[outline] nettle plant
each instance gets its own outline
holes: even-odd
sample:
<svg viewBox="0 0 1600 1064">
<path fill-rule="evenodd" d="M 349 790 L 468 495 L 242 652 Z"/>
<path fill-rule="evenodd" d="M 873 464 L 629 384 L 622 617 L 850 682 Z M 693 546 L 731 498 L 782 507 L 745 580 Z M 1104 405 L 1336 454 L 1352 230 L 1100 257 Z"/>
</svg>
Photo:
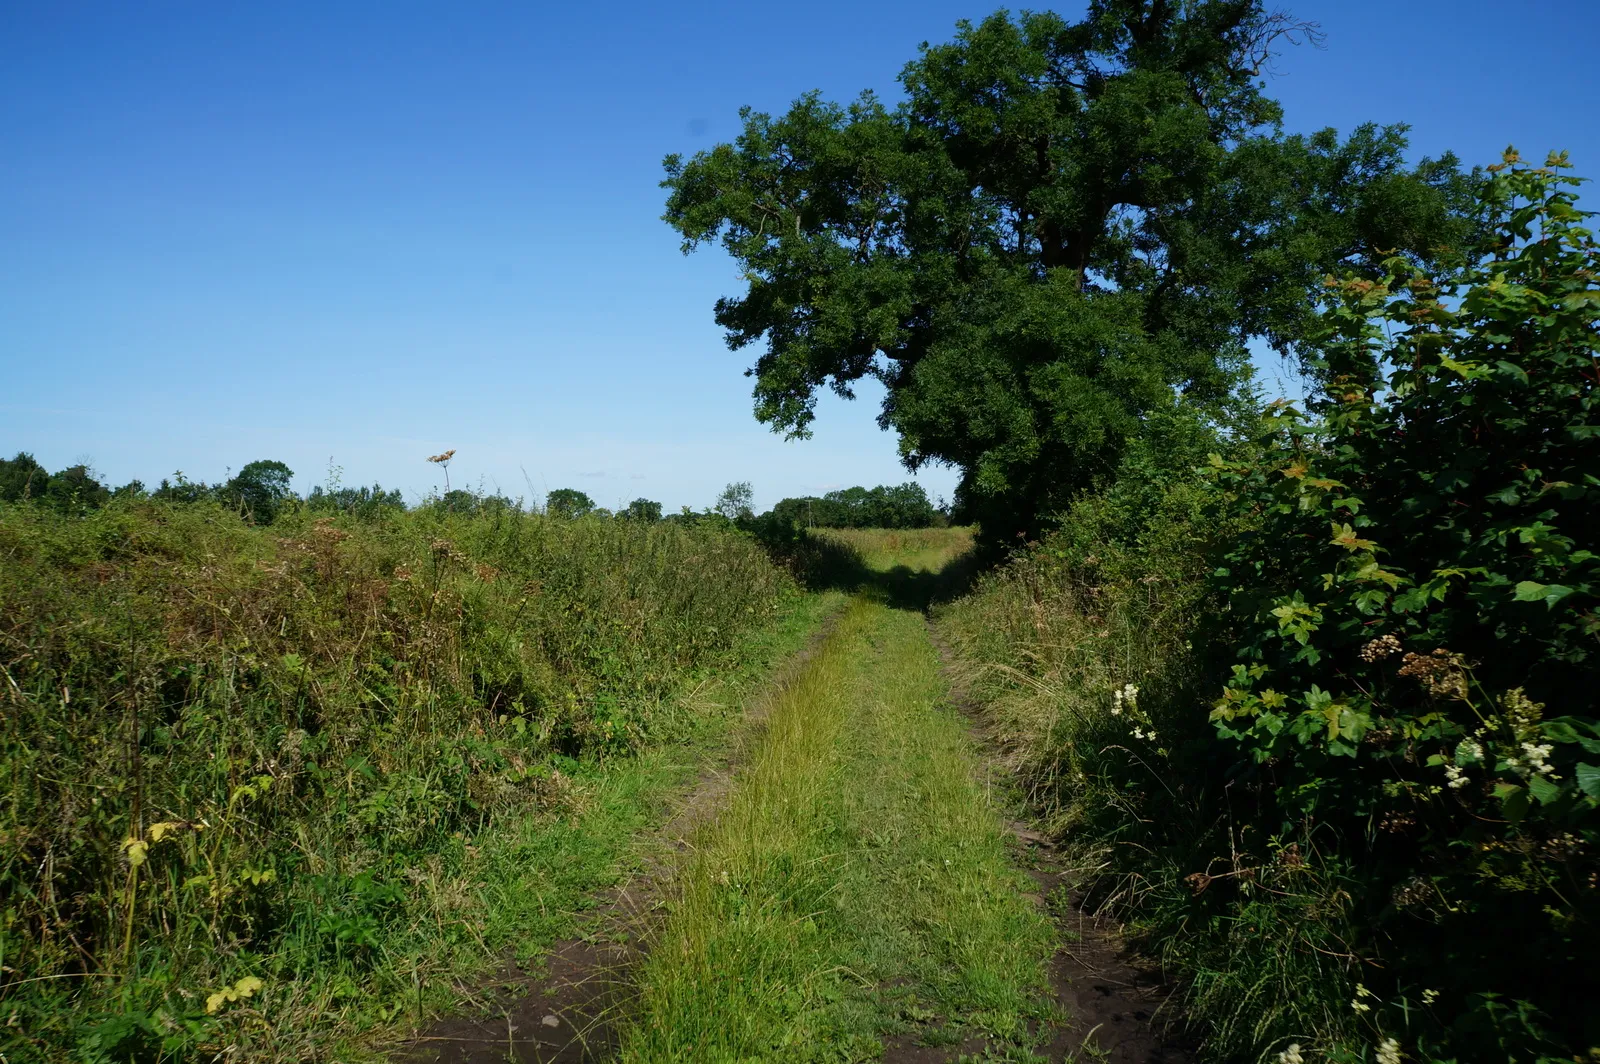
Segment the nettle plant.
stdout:
<svg viewBox="0 0 1600 1064">
<path fill-rule="evenodd" d="M 1221 736 L 1245 747 L 1267 832 L 1322 832 L 1355 888 L 1355 918 L 1374 932 L 1367 943 L 1401 991 L 1409 975 L 1401 954 L 1430 962 L 1429 1003 L 1458 1035 L 1497 1010 L 1495 992 L 1531 1001 L 1553 1018 L 1558 1041 L 1593 1039 L 1575 1005 L 1592 970 L 1600 903 L 1600 728 L 1595 707 L 1600 684 L 1600 562 L 1593 550 L 1600 527 L 1600 253 L 1579 209 L 1564 154 L 1533 168 L 1510 150 L 1483 187 L 1485 252 L 1447 275 L 1432 274 L 1404 257 L 1388 260 L 1385 279 L 1329 281 L 1320 419 L 1277 404 L 1253 461 L 1211 460 L 1229 514 L 1253 514 L 1255 530 L 1235 541 L 1217 575 L 1242 625 L 1238 661 L 1211 715 Z"/>
</svg>

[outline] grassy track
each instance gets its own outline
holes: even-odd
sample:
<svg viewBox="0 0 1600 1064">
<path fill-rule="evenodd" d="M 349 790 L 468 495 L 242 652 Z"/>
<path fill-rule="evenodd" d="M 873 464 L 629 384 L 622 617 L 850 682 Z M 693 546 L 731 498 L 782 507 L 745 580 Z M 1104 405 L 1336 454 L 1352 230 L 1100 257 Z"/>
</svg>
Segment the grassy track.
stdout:
<svg viewBox="0 0 1600 1064">
<path fill-rule="evenodd" d="M 1000 817 L 973 770 L 971 742 L 962 717 L 946 704 L 947 692 L 920 613 L 889 608 L 864 594 L 854 602 L 807 667 L 775 698 L 766 735 L 720 818 L 704 827 L 680 880 L 679 897 L 641 975 L 640 1013 L 625 1036 L 624 1061 L 868 1060 L 881 1056 L 885 1037 L 899 1035 L 949 1045 L 986 1034 L 992 1052 L 1027 1060 L 1028 1020 L 1041 1018 L 1045 963 L 1052 949 L 1049 924 L 1025 896 L 1026 881 L 1010 864 Z M 880 560 L 903 566 L 903 546 Z"/>
</svg>

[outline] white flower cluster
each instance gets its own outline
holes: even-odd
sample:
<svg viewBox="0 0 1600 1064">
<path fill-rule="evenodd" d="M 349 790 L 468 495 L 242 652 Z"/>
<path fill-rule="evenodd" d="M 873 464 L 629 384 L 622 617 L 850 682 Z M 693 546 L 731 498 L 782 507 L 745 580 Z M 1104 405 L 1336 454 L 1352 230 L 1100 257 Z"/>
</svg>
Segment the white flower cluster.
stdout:
<svg viewBox="0 0 1600 1064">
<path fill-rule="evenodd" d="M 1439 998 L 1439 991 L 1434 989 L 1424 989 L 1421 994 L 1423 1005 L 1431 1005 Z"/>
<path fill-rule="evenodd" d="M 1113 691 L 1113 699 L 1112 716 L 1120 715 L 1125 707 L 1132 710 L 1137 708 L 1138 686 L 1131 684 L 1125 684 L 1124 686 Z"/>
<path fill-rule="evenodd" d="M 1363 1001 L 1363 998 L 1376 996 L 1362 984 L 1358 983 L 1356 986 L 1356 995 L 1351 1002 L 1351 1007 L 1354 1012 L 1358 1013 L 1365 1013 L 1370 1011 L 1370 1006 Z"/>
<path fill-rule="evenodd" d="M 1132 729 L 1132 735 L 1137 739 L 1149 741 L 1155 741 L 1157 736 L 1153 729 L 1146 731 L 1137 726 Z"/>
<path fill-rule="evenodd" d="M 1476 739 L 1468 738 L 1461 741 L 1458 745 L 1455 752 L 1455 761 L 1458 765 L 1480 763 L 1485 759 L 1482 745 Z"/>
<path fill-rule="evenodd" d="M 1553 749 L 1552 744 L 1539 744 L 1525 741 L 1520 744 L 1523 757 L 1506 757 L 1507 766 L 1524 777 L 1543 776 L 1553 780 L 1561 778 L 1554 773 L 1553 767 L 1548 763 L 1548 758 Z"/>
<path fill-rule="evenodd" d="M 1299 1043 L 1291 1043 L 1286 1050 L 1282 1051 L 1278 1054 L 1278 1060 L 1279 1064 L 1303 1064 L 1303 1058 L 1301 1054 Z"/>
<path fill-rule="evenodd" d="M 1447 778 L 1447 785 L 1453 789 L 1459 789 L 1468 786 L 1470 782 L 1463 769 L 1454 764 L 1448 764 L 1444 767 Z"/>
<path fill-rule="evenodd" d="M 1398 1040 L 1391 1038 L 1386 1038 L 1377 1046 L 1376 1057 L 1378 1064 L 1400 1064 L 1401 1056 Z"/>
</svg>

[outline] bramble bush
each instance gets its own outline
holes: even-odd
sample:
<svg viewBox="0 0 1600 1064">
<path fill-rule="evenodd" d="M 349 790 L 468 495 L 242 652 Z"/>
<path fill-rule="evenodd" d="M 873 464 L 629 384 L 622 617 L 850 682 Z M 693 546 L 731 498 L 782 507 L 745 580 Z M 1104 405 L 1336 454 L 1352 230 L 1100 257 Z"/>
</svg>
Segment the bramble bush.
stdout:
<svg viewBox="0 0 1600 1064">
<path fill-rule="evenodd" d="M 1219 734 L 1249 758 L 1233 780 L 1252 799 L 1251 819 L 1280 847 L 1308 835 L 1333 839 L 1368 968 L 1363 985 L 1385 987 L 1358 1011 L 1376 1034 L 1426 1058 L 1477 1054 L 1468 1047 L 1516 1017 L 1522 1052 L 1558 1055 L 1600 1044 L 1600 1022 L 1591 1005 L 1600 946 L 1600 722 L 1597 718 L 1600 559 L 1591 549 L 1600 531 L 1600 252 L 1577 207 L 1564 156 L 1532 168 L 1510 151 L 1486 187 L 1484 206 L 1493 235 L 1485 258 L 1442 276 L 1395 257 L 1384 280 L 1331 282 L 1324 415 L 1312 422 L 1288 406 L 1274 409 L 1258 453 L 1245 463 L 1213 459 L 1224 509 L 1251 514 L 1255 528 L 1235 541 L 1215 576 L 1242 625 L 1237 662 L 1212 713 Z"/>
<path fill-rule="evenodd" d="M 1325 396 L 1306 414 L 1276 403 L 1253 433 L 1216 435 L 1217 455 L 1199 476 L 1168 476 L 1163 452 L 1073 505 L 1058 530 L 982 580 L 975 594 L 940 613 L 1009 756 L 1086 869 L 1087 900 L 1123 915 L 1137 941 L 1178 978 L 1209 1057 L 1240 1060 L 1574 1060 L 1600 1044 L 1592 1002 L 1600 900 L 1600 724 L 1597 719 L 1596 531 L 1600 531 L 1600 420 L 1596 416 L 1600 259 L 1559 157 L 1536 168 L 1509 154 L 1482 189 L 1483 251 L 1447 271 L 1392 257 L 1381 275 L 1330 282 L 1323 326 Z M 1195 432 L 1174 437 L 1192 452 Z"/>
</svg>

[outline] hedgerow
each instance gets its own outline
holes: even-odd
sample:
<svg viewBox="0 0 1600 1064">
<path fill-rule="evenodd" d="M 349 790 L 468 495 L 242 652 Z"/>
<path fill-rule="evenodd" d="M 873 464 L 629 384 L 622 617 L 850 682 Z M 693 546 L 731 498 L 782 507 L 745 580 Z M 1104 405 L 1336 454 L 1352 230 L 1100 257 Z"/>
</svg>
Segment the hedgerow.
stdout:
<svg viewBox="0 0 1600 1064">
<path fill-rule="evenodd" d="M 1600 949 L 1600 740 L 1596 533 L 1600 530 L 1600 360 L 1600 255 L 1558 156 L 1535 168 L 1509 152 L 1483 190 L 1484 250 L 1451 272 L 1391 258 L 1385 278 L 1330 281 L 1322 396 L 1309 415 L 1277 403 L 1255 437 L 1214 456 L 1207 472 L 1169 486 L 1132 532 L 1106 513 L 1125 488 L 1082 502 L 1059 533 L 1015 562 L 945 622 L 975 660 L 1015 760 L 1100 874 L 1091 895 L 1128 915 L 1147 946 L 1186 980 L 1189 1009 L 1215 1056 L 1243 1059 L 1572 1059 L 1599 1047 L 1592 960 Z"/>
</svg>

